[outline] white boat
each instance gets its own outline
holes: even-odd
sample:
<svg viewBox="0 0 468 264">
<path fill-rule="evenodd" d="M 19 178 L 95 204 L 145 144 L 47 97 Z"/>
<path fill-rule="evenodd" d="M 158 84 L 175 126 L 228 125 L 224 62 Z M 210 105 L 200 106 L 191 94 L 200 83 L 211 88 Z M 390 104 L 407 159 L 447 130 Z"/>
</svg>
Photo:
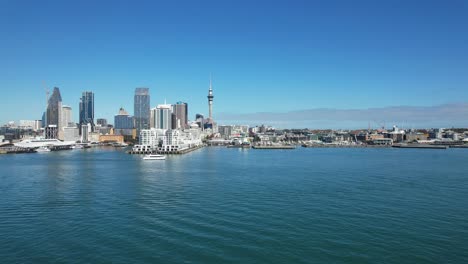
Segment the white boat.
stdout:
<svg viewBox="0 0 468 264">
<path fill-rule="evenodd" d="M 163 155 L 155 154 L 148 154 L 150 155 L 145 155 L 143 158 L 143 160 L 164 160 L 167 158 Z"/>
<path fill-rule="evenodd" d="M 49 152 L 51 151 L 50 148 L 49 148 L 46 146 L 42 146 L 38 148 L 37 147 L 36 152 Z"/>
</svg>

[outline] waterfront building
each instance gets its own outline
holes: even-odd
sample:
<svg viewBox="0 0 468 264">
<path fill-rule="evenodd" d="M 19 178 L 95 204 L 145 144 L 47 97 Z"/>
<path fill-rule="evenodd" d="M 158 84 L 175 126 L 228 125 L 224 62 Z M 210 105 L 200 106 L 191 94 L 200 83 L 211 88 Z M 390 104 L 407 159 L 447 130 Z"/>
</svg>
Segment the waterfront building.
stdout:
<svg viewBox="0 0 468 264">
<path fill-rule="evenodd" d="M 393 145 L 393 139 L 389 138 L 377 138 L 375 139 L 374 139 L 368 142 L 371 144 L 374 145 Z"/>
<path fill-rule="evenodd" d="M 45 138 L 48 139 L 58 139 L 59 137 L 59 130 L 58 125 L 49 124 L 45 129 Z"/>
<path fill-rule="evenodd" d="M 19 128 L 22 129 L 28 129 L 35 130 L 36 121 L 34 120 L 20 120 L 19 123 Z"/>
<path fill-rule="evenodd" d="M 172 129 L 180 129 L 187 128 L 188 126 L 188 104 L 183 102 L 177 102 L 176 104 L 172 105 Z"/>
<path fill-rule="evenodd" d="M 201 145 L 202 144 L 201 137 L 201 130 L 197 128 L 192 128 L 190 129 L 181 130 L 179 129 L 155 129 L 143 130 L 140 132 L 139 145 L 144 146 L 152 150 L 158 149 L 160 151 L 177 151 Z"/>
<path fill-rule="evenodd" d="M 94 121 L 94 93 L 89 91 L 86 91 L 82 93 L 82 97 L 80 98 L 79 109 L 79 125 L 80 129 L 83 125 L 87 126 L 89 123 L 91 126 L 91 133 L 94 129 L 95 124 Z"/>
<path fill-rule="evenodd" d="M 89 124 L 83 124 L 81 127 L 81 142 L 84 143 L 89 142 L 90 140 L 90 135 L 92 127 L 91 123 L 87 123 Z"/>
<path fill-rule="evenodd" d="M 157 129 L 154 128 L 150 129 L 142 130 L 140 131 L 139 140 L 139 144 L 142 145 L 149 146 L 154 150 L 158 148 L 162 143 L 166 133 L 166 130 L 162 129 Z"/>
<path fill-rule="evenodd" d="M 218 132 L 219 132 L 221 137 L 225 139 L 230 139 L 232 131 L 232 126 L 219 126 L 218 128 Z"/>
<path fill-rule="evenodd" d="M 148 129 L 150 126 L 150 101 L 149 88 L 136 88 L 135 90 L 134 101 L 134 107 L 135 129 L 136 127 L 138 133 L 143 129 Z"/>
<path fill-rule="evenodd" d="M 166 129 L 171 129 L 172 121 L 172 113 L 171 108 L 172 108 L 170 104 L 162 104 L 157 106 L 154 110 L 154 118 L 155 128 L 158 129 L 163 129 L 168 130 Z"/>
<path fill-rule="evenodd" d="M 42 120 L 34 120 L 35 122 L 34 121 L 34 126 L 33 130 L 36 131 L 42 130 L 40 129 L 43 127 L 42 124 Z"/>
<path fill-rule="evenodd" d="M 401 142 L 404 140 L 405 136 L 405 131 L 400 129 L 396 126 L 393 126 L 393 130 L 390 132 L 386 133 L 385 137 L 393 140 L 393 142 Z"/>
<path fill-rule="evenodd" d="M 80 140 L 79 129 L 79 128 L 75 126 L 76 127 L 65 127 L 63 128 L 64 136 L 64 141 L 71 141 L 75 142 Z"/>
<path fill-rule="evenodd" d="M 99 142 L 106 143 L 118 143 L 123 144 L 124 142 L 124 136 L 120 135 L 100 135 L 99 138 Z"/>
</svg>

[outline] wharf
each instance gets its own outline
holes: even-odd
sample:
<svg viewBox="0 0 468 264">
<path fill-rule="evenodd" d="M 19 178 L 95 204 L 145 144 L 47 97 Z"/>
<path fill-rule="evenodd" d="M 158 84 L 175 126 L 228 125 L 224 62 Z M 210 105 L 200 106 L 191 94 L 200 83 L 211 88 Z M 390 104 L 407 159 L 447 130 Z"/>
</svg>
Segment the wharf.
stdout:
<svg viewBox="0 0 468 264">
<path fill-rule="evenodd" d="M 174 151 L 159 151 L 161 150 L 152 151 L 148 150 L 144 151 L 137 151 L 131 150 L 126 153 L 131 154 L 155 154 L 153 153 L 160 154 L 174 154 L 176 155 L 185 154 L 193 151 L 204 147 L 204 145 L 199 145 L 201 146 L 197 146 L 185 149 Z"/>
<path fill-rule="evenodd" d="M 404 145 L 401 144 L 397 145 L 393 145 L 393 147 L 398 148 L 409 148 L 426 149 L 447 149 L 448 147 L 449 146 L 441 145 L 430 145 L 416 144 L 412 144 Z"/>
<path fill-rule="evenodd" d="M 0 154 L 12 154 L 29 153 L 35 153 L 35 150 L 34 150 L 30 148 L 24 148 L 18 147 L 12 146 L 14 147 L 4 147 L 0 148 Z"/>
<path fill-rule="evenodd" d="M 468 148 L 468 145 L 450 145 L 449 148 Z"/>
<path fill-rule="evenodd" d="M 302 147 L 307 148 L 388 148 L 392 146 L 390 145 L 348 145 L 337 145 L 315 144 L 311 145 L 303 144 Z"/>
<path fill-rule="evenodd" d="M 284 145 L 281 145 L 277 146 L 252 146 L 253 149 L 295 149 L 295 146 Z"/>
<path fill-rule="evenodd" d="M 174 154 L 178 155 L 181 154 L 185 154 L 196 150 L 205 147 L 202 145 L 198 146 L 196 146 L 194 147 L 181 150 L 173 151 L 156 151 L 157 154 Z"/>
<path fill-rule="evenodd" d="M 249 145 L 228 145 L 227 148 L 244 148 L 248 149 L 252 147 Z"/>
</svg>

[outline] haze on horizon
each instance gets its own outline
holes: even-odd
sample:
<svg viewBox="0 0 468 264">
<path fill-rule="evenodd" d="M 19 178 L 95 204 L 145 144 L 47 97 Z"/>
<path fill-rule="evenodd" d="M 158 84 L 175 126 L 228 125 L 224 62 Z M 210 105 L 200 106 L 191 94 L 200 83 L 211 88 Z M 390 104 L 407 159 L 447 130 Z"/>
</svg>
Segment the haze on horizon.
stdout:
<svg viewBox="0 0 468 264">
<path fill-rule="evenodd" d="M 107 118 L 111 123 L 120 106 L 133 113 L 133 92 L 136 87 L 150 87 L 152 107 L 162 103 L 188 102 L 190 119 L 197 113 L 207 114 L 207 95 L 210 71 L 213 73 L 214 97 L 214 118 L 222 122 L 257 124 L 266 123 L 286 127 L 322 127 L 343 128 L 366 127 L 369 122 L 398 122 L 404 126 L 429 127 L 468 126 L 467 112 L 468 92 L 468 15 L 468 2 L 460 0 L 447 2 L 435 1 L 254 1 L 169 1 L 6 1 L 0 2 L 0 84 L 2 102 L 0 124 L 13 120 L 41 118 L 45 105 L 44 81 L 49 88 L 59 87 L 65 104 L 72 106 L 76 122 L 81 91 L 92 90 L 95 94 L 95 116 Z"/>
</svg>

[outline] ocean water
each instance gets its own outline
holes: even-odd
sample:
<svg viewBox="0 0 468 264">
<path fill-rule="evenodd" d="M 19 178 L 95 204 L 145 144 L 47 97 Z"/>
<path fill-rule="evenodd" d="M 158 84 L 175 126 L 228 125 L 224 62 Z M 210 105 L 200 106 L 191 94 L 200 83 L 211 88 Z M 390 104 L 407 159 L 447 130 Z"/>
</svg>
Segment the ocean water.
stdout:
<svg viewBox="0 0 468 264">
<path fill-rule="evenodd" d="M 34 154 L 0 155 L 0 263 L 468 263 L 468 149 L 431 150 L 411 149 L 339 149 L 251 150 L 210 147 L 179 156 L 170 156 L 164 161 L 143 161 L 140 156 L 125 154 L 121 149 L 101 148 Z"/>
</svg>

